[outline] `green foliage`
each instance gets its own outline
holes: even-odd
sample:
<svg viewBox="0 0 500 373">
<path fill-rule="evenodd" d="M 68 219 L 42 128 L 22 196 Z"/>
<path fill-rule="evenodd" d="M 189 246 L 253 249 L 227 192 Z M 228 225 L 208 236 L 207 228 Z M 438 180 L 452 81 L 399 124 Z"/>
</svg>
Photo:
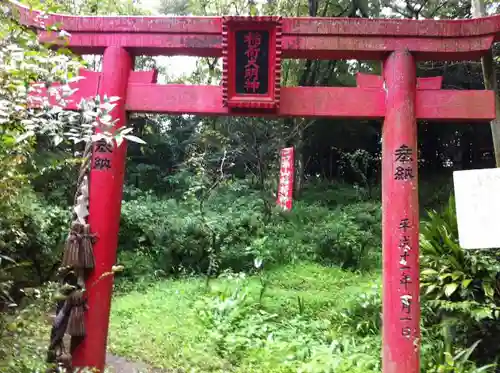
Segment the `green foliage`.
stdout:
<svg viewBox="0 0 500 373">
<path fill-rule="evenodd" d="M 335 264 L 350 270 L 375 268 L 380 261 L 380 204 L 371 202 L 364 202 L 338 207 L 332 211 L 326 207 L 318 205 L 309 205 L 297 200 L 293 211 L 286 214 L 276 211 L 268 218 L 258 191 L 250 189 L 245 183 L 234 182 L 218 190 L 218 194 L 209 199 L 204 206 L 203 215 L 199 211 L 197 203 L 161 199 L 147 193 L 124 202 L 122 209 L 122 219 L 120 237 L 120 260 L 126 267 L 125 276 L 164 275 L 170 273 L 207 273 L 212 259 L 217 262 L 219 272 L 229 268 L 238 271 L 252 269 L 254 258 L 263 259 L 265 267 L 302 260 L 312 260 L 328 264 Z"/>
<path fill-rule="evenodd" d="M 381 307 L 379 275 L 362 275 L 309 263 L 285 266 L 250 276 L 239 273 L 226 272 L 207 286 L 202 279 L 190 278 L 157 282 L 146 289 L 142 287 L 116 299 L 113 308 L 110 341 L 111 350 L 127 357 L 146 360 L 155 366 L 172 369 L 178 368 L 195 372 L 242 372 L 290 373 L 294 372 L 363 373 L 381 373 L 380 353 L 381 341 L 379 328 Z M 492 372 L 491 367 L 476 368 L 470 353 L 475 346 L 463 350 L 458 347 L 448 351 L 437 336 L 424 331 L 422 371 L 437 373 L 465 373 Z M 161 329 L 156 326 L 159 316 L 163 320 Z M 263 282 L 266 286 L 262 295 Z"/>
<path fill-rule="evenodd" d="M 0 250 L 17 262 L 19 266 L 12 266 L 9 271 L 13 278 L 26 284 L 41 284 L 49 280 L 55 269 L 62 251 L 62 245 L 66 237 L 68 220 L 70 216 L 69 211 L 58 207 L 49 205 L 37 199 L 35 195 L 26 193 L 16 200 L 13 213 L 3 217 L 0 221 Z"/>
<path fill-rule="evenodd" d="M 493 368 L 495 368 L 495 364 L 490 364 L 479 367 L 478 368 L 474 362 L 470 360 L 471 355 L 481 341 L 476 341 L 473 345 L 468 348 L 462 349 L 458 351 L 454 354 L 450 352 L 446 351 L 444 354 L 445 357 L 443 362 L 434 366 L 426 372 L 431 373 L 471 373 L 492 372 Z"/>
<path fill-rule="evenodd" d="M 27 189 L 22 189 L 11 203 L 11 208 L 0 217 L 0 252 L 2 256 L 0 263 L 0 306 L 16 307 L 25 295 L 23 288 L 38 286 L 52 279 L 59 263 L 63 244 L 67 234 L 69 211 L 46 203 Z"/>
<path fill-rule="evenodd" d="M 339 166 L 341 173 L 344 177 L 351 174 L 356 182 L 368 191 L 368 197 L 371 198 L 376 174 L 374 171 L 378 169 L 378 160 L 366 150 L 357 149 L 355 152 L 347 152 L 341 153 L 341 160 Z"/>
<path fill-rule="evenodd" d="M 251 264 L 253 259 L 248 256 L 246 262 L 244 248 L 250 244 L 251 238 L 261 227 L 258 202 L 253 204 L 254 209 L 249 209 L 242 204 L 247 201 L 237 200 L 229 206 L 221 205 L 206 212 L 203 217 L 193 213 L 189 204 L 180 203 L 174 200 L 161 200 L 151 195 L 146 195 L 135 200 L 125 202 L 122 209 L 122 227 L 120 239 L 122 259 L 131 258 L 133 262 L 123 262 L 127 267 L 125 274 L 130 274 L 129 269 L 137 274 L 144 274 L 151 269 L 160 273 L 197 272 L 206 273 L 210 264 L 209 256 L 215 244 L 221 266 L 226 267 L 233 265 L 248 268 Z M 155 266 L 147 268 L 147 264 Z M 248 209 L 243 214 L 242 209 Z M 138 258 L 139 262 L 135 263 Z"/>
<path fill-rule="evenodd" d="M 337 324 L 345 308 L 355 308 L 363 292 L 371 293 L 372 281 L 378 282 L 375 276 L 363 276 L 314 264 L 303 263 L 284 267 L 252 276 L 227 272 L 211 282 L 208 288 L 203 280 L 191 278 L 157 283 L 146 290 L 142 288 L 116 299 L 113 309 L 110 347 L 113 352 L 132 357 L 140 357 L 159 367 L 188 369 L 197 372 L 213 371 L 258 372 L 380 372 L 380 343 L 376 335 L 360 336 L 351 327 L 355 322 L 340 328 Z M 165 326 L 160 328 L 153 327 L 159 315 L 163 317 Z M 362 312 L 358 312 L 357 321 L 363 321 Z M 145 338 L 138 343 L 144 347 L 137 350 L 138 338 Z M 150 330 L 152 334 L 141 334 L 140 330 Z M 261 292 L 264 281 L 266 285 L 263 296 Z M 143 312 L 136 312 L 137 307 L 142 307 Z"/>
<path fill-rule="evenodd" d="M 348 269 L 364 269 L 371 268 L 380 262 L 381 244 L 380 225 L 381 219 L 380 208 L 379 204 L 366 202 L 358 204 L 351 205 L 338 209 L 334 213 L 335 218 L 326 226 L 322 230 L 323 234 L 319 237 L 319 246 L 318 259 L 331 263 L 339 265 L 343 268 Z"/>
<path fill-rule="evenodd" d="M 63 214 L 59 208 L 45 210 L 43 204 L 38 202 L 32 193 L 29 183 L 30 176 L 28 171 L 32 166 L 32 156 L 35 149 L 34 137 L 35 133 L 42 137 L 50 137 L 50 144 L 59 144 L 61 140 L 58 117 L 62 111 L 42 106 L 38 109 L 29 108 L 29 100 L 30 85 L 35 82 L 43 83 L 49 88 L 55 83 L 66 83 L 73 78 L 79 63 L 63 50 L 56 52 L 39 43 L 33 31 L 17 24 L 16 15 L 6 2 L 0 5 L 0 194 L 0 251 L 4 257 L 11 258 L 0 262 L 0 281 L 2 290 L 10 293 L 12 282 L 32 283 L 38 281 L 46 281 L 55 259 L 53 255 L 57 250 L 57 244 L 60 238 L 60 219 Z M 4 299 L 5 292 L 0 298 L 13 305 L 15 299 Z M 68 97 L 68 92 L 64 91 L 62 97 Z"/>
<path fill-rule="evenodd" d="M 26 291 L 30 304 L 20 310 L 15 314 L 2 315 L 0 319 L 0 371 L 7 373 L 30 373 L 43 370 L 47 366 L 44 362 L 45 358 L 45 349 L 43 348 L 46 336 L 49 332 L 49 325 L 46 319 L 47 306 L 52 299 L 51 297 L 53 286 L 49 284 L 43 288 Z"/>
<path fill-rule="evenodd" d="M 110 351 L 133 360 L 145 361 L 156 367 L 172 370 L 179 369 L 195 372 L 312 373 L 381 373 L 380 359 L 381 339 L 378 331 L 366 327 L 368 318 L 373 320 L 380 315 L 380 274 L 357 274 L 337 268 L 308 263 L 285 266 L 250 276 L 239 273 L 226 272 L 207 286 L 205 280 L 191 277 L 151 283 L 146 287 L 141 284 L 128 289 L 128 293 L 115 297 L 112 311 L 109 347 Z M 35 296 L 38 300 L 14 316 L 1 319 L 5 322 L 0 340 L 0 370 L 7 373 L 29 373 L 43 368 L 44 350 L 41 346 L 48 331 L 46 316 L 47 306 L 52 304 L 53 290 L 45 289 Z M 471 360 L 475 344 L 468 349 L 455 348 L 447 352 L 434 336 L 424 334 L 422 371 L 436 373 L 467 373 L 492 372 L 491 367 L 477 367 Z M 262 295 L 263 281 L 267 285 Z"/>
<path fill-rule="evenodd" d="M 43 372 L 47 371 L 49 367 L 46 361 L 46 345 L 47 337 L 50 333 L 50 324 L 48 314 L 52 308 L 55 300 L 54 295 L 59 285 L 56 283 L 50 282 L 41 287 L 26 289 L 25 306 L 21 307 L 14 313 L 2 314 L 0 321 L 0 371 L 3 373 L 26 373 Z M 96 370 L 86 369 L 85 368 L 78 371 L 80 373 L 92 373 Z M 106 369 L 104 373 L 112 373 Z M 145 369 L 142 373 L 148 373 Z"/>
<path fill-rule="evenodd" d="M 498 332 L 498 321 L 500 313 L 500 290 L 499 283 L 500 265 L 495 251 L 463 250 L 459 245 L 454 197 L 451 195 L 447 204 L 440 213 L 429 211 L 427 219 L 422 222 L 420 239 L 421 287 L 427 312 L 425 322 L 430 325 L 440 323 L 445 326 L 444 337 L 448 346 L 440 364 L 444 364 L 439 372 L 457 371 L 457 364 L 467 365 L 459 359 L 465 352 L 461 352 L 453 358 L 449 346 L 454 345 L 462 346 L 464 351 L 468 351 L 467 356 L 473 354 L 475 360 L 488 364 L 493 362 L 499 351 L 494 341 Z M 482 340 L 481 348 L 474 351 L 475 344 L 478 340 Z"/>
<path fill-rule="evenodd" d="M 450 197 L 447 205 L 439 215 L 436 211 L 429 211 L 427 220 L 422 222 L 420 242 L 421 250 L 421 286 L 425 297 L 429 299 L 429 303 L 448 314 L 466 315 L 478 321 L 487 318 L 497 319 L 500 315 L 500 311 L 498 307 L 500 300 L 500 290 L 497 279 L 500 272 L 500 265 L 494 253 L 481 251 L 464 250 L 459 246 L 454 197 Z"/>
</svg>

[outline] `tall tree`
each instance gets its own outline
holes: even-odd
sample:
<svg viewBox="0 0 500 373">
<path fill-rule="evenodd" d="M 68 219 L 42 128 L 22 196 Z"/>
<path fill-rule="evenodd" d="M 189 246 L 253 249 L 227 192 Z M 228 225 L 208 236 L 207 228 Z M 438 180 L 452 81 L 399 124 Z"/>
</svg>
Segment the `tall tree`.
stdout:
<svg viewBox="0 0 500 373">
<path fill-rule="evenodd" d="M 481 58 L 481 62 L 485 89 L 493 90 L 495 94 L 496 112 L 496 118 L 490 122 L 492 136 L 494 149 L 495 161 L 497 167 L 500 167 L 500 99 L 494 60 L 492 47 L 490 48 L 486 54 Z M 487 14 L 484 0 L 472 0 L 472 10 L 473 16 L 477 18 L 486 16 Z"/>
</svg>

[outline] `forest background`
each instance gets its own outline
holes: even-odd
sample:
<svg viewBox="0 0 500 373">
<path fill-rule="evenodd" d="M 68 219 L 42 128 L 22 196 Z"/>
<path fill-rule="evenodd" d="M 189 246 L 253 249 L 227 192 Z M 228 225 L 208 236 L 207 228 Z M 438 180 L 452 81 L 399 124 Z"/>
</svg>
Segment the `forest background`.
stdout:
<svg viewBox="0 0 500 373">
<path fill-rule="evenodd" d="M 162 368 L 201 372 L 380 372 L 381 246 L 380 172 L 381 122 L 373 121 L 314 119 L 210 118 L 192 116 L 130 115 L 129 128 L 147 144 L 129 143 L 121 222 L 118 262 L 126 269 L 116 277 L 109 346 L 111 352 Z M 56 54 L 36 42 L 33 34 L 12 21 L 13 15 L 6 11 L 1 15 L 0 90 L 0 287 L 2 294 L 0 365 L 1 372 L 32 372 L 42 366 L 49 333 L 45 315 L 54 308 L 54 281 L 67 232 L 79 165 L 79 145 L 50 128 L 65 124 L 47 118 L 26 138 L 28 111 L 23 104 L 28 82 L 61 80 L 61 64 L 71 69 L 78 61 L 63 50 Z M 422 372 L 498 372 L 499 344 L 500 267 L 497 250 L 478 252 L 459 249 L 452 188 L 452 170 L 495 167 L 490 124 L 421 122 L 418 127 L 421 222 L 422 342 Z M 375 1 L 359 0 L 272 0 L 257 3 L 245 0 L 163 0 L 159 3 L 127 1 L 65 1 L 32 3 L 34 7 L 71 14 L 163 14 L 170 15 L 277 14 L 285 16 L 395 17 L 413 19 L 462 19 L 471 17 L 471 2 L 458 0 Z M 380 73 L 380 65 L 371 61 L 346 61 L 288 60 L 283 62 L 283 86 L 354 86 L 356 72 Z M 221 77 L 221 62 L 211 58 L 136 58 L 136 69 L 159 69 L 160 81 L 218 85 Z M 418 77 L 443 76 L 445 89 L 484 89 L 480 61 L 419 62 Z M 296 167 L 293 210 L 287 214 L 275 208 L 280 148 L 295 147 Z M 99 71 L 99 56 L 84 56 L 83 64 Z M 488 15 L 500 12 L 499 2 L 486 1 Z M 500 68 L 498 57 L 494 62 L 496 71 Z"/>
</svg>

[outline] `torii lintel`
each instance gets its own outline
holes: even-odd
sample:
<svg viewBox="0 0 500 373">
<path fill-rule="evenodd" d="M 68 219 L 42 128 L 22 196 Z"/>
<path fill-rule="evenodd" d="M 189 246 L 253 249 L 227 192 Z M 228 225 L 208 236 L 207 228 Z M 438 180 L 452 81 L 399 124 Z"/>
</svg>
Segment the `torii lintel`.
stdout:
<svg viewBox="0 0 500 373">
<path fill-rule="evenodd" d="M 404 48 L 411 52 L 416 60 L 463 60 L 477 59 L 489 50 L 494 41 L 500 40 L 500 15 L 481 18 L 461 20 L 426 20 L 302 17 L 283 18 L 282 30 L 283 34 L 282 41 L 283 58 L 345 59 L 352 58 L 370 60 L 382 60 L 391 52 Z M 102 54 L 107 46 L 121 46 L 136 55 L 181 55 L 222 57 L 223 42 L 222 37 L 223 17 L 120 16 L 76 16 L 57 14 L 50 14 L 44 20 L 45 24 L 62 24 L 65 30 L 71 34 L 68 47 L 81 54 Z M 11 3 L 19 11 L 21 23 L 38 28 L 40 23 L 37 13 L 16 2 Z M 58 42 L 56 34 L 39 29 L 41 41 Z"/>
</svg>

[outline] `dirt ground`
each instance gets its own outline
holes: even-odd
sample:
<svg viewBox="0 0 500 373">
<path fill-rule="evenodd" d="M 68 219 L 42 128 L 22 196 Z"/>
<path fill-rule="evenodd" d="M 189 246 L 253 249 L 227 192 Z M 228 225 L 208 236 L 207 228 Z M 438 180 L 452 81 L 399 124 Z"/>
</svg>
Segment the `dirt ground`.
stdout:
<svg viewBox="0 0 500 373">
<path fill-rule="evenodd" d="M 129 361 L 124 358 L 112 355 L 108 353 L 106 359 L 106 364 L 110 372 L 111 373 L 168 373 L 167 371 L 153 368 L 143 363 L 133 362 Z M 170 373 L 174 373 L 171 370 Z"/>
<path fill-rule="evenodd" d="M 164 370 L 152 367 L 144 363 L 140 362 L 133 362 L 121 357 L 115 356 L 107 352 L 106 357 L 106 367 L 110 373 L 182 373 L 176 371 L 168 370 Z M 48 314 L 47 317 L 47 321 L 51 326 L 55 315 L 53 314 Z M 67 350 L 69 350 L 69 338 L 66 334 L 65 338 L 65 342 Z"/>
</svg>

